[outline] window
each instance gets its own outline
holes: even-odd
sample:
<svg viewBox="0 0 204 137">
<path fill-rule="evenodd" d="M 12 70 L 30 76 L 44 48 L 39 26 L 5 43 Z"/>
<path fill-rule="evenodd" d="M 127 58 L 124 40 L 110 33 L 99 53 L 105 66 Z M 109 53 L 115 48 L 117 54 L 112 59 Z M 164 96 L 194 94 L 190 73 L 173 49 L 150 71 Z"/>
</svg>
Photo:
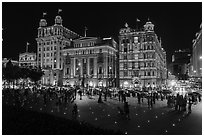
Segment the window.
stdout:
<svg viewBox="0 0 204 137">
<path fill-rule="evenodd" d="M 148 72 L 148 76 L 151 76 L 150 72 Z"/>
<path fill-rule="evenodd" d="M 53 50 L 53 47 L 51 45 L 51 50 Z"/>
<path fill-rule="evenodd" d="M 67 68 L 66 74 L 69 74 L 69 68 Z"/>
<path fill-rule="evenodd" d="M 102 67 L 99 67 L 99 74 L 102 74 Z"/>
<path fill-rule="evenodd" d="M 128 67 L 127 63 L 124 63 L 124 69 L 127 69 Z"/>
<path fill-rule="evenodd" d="M 127 52 L 127 45 L 124 45 L 124 52 Z"/>
<path fill-rule="evenodd" d="M 47 51 L 49 51 L 49 47 L 47 47 Z"/>
<path fill-rule="evenodd" d="M 135 62 L 132 62 L 132 69 L 135 69 Z"/>
<path fill-rule="evenodd" d="M 39 53 L 41 50 L 41 48 L 39 48 Z"/>
<path fill-rule="evenodd" d="M 124 71 L 124 77 L 128 76 L 128 71 Z"/>
<path fill-rule="evenodd" d="M 127 59 L 127 55 L 124 55 L 124 59 Z"/>
<path fill-rule="evenodd" d="M 54 46 L 54 50 L 56 50 L 56 46 Z"/>
<path fill-rule="evenodd" d="M 138 43 L 138 37 L 134 37 L 134 43 Z"/>
<path fill-rule="evenodd" d="M 47 53 L 47 57 L 49 57 L 49 53 Z"/>
</svg>

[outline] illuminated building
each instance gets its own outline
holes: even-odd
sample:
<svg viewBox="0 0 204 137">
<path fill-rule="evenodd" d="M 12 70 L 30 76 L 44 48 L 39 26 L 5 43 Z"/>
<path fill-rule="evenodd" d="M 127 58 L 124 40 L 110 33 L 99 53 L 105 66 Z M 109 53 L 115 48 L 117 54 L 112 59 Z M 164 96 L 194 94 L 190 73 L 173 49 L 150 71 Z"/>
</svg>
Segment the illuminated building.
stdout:
<svg viewBox="0 0 204 137">
<path fill-rule="evenodd" d="M 191 61 L 192 59 L 192 63 L 191 76 L 199 78 L 202 78 L 202 25 L 200 25 L 200 30 L 197 34 L 196 32 L 196 39 L 193 40 L 193 51 Z"/>
<path fill-rule="evenodd" d="M 63 50 L 64 60 L 63 82 L 63 85 L 80 85 L 86 87 L 90 86 L 93 87 L 101 87 L 99 86 L 107 87 L 107 86 L 111 87 L 115 87 L 116 85 L 116 61 L 117 43 L 112 38 L 108 38 L 86 37 L 81 37 L 81 38 L 73 40 L 73 42 L 70 46 Z"/>
<path fill-rule="evenodd" d="M 36 53 L 32 53 L 27 52 L 19 54 L 19 66 L 22 67 L 32 67 L 32 68 L 36 67 Z"/>
<path fill-rule="evenodd" d="M 47 23 L 45 19 L 41 19 L 40 22 L 38 30 L 38 37 L 36 38 L 37 44 L 37 66 L 40 66 L 43 70 L 45 74 L 42 79 L 42 84 L 51 85 L 62 85 L 62 80 L 63 64 L 63 60 L 62 51 L 65 47 L 69 47 L 71 44 L 72 39 L 75 39 L 80 37 L 79 35 L 72 31 L 66 28 L 62 25 L 62 20 L 61 16 L 56 16 L 55 20 L 55 24 L 51 26 L 47 26 Z"/>
<path fill-rule="evenodd" d="M 119 36 L 119 60 L 120 68 L 119 66 L 120 78 L 120 87 L 132 87 L 137 86 L 141 88 L 145 87 L 160 88 L 166 83 L 167 70 L 166 67 L 166 53 L 162 46 L 161 40 L 159 41 L 157 36 L 154 31 L 154 24 L 153 24 L 149 21 L 144 25 L 144 29 L 141 31 L 135 30 L 130 28 L 126 22 L 125 27 L 125 28 L 120 29 Z M 138 79 L 139 81 L 136 85 L 133 81 L 133 79 Z"/>
<path fill-rule="evenodd" d="M 172 56 L 172 63 L 169 64 L 169 71 L 179 79 L 181 79 L 186 80 L 189 72 L 189 65 L 188 65 L 190 62 L 191 53 L 189 49 L 182 49 L 184 50 L 179 50 L 175 51 L 173 55 Z"/>
</svg>

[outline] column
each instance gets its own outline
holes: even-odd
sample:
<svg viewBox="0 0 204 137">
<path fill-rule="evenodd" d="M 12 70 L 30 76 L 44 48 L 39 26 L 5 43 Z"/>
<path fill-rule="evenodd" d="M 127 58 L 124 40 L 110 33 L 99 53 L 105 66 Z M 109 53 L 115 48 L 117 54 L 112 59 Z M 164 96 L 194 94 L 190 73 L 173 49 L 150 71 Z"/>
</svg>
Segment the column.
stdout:
<svg viewBox="0 0 204 137">
<path fill-rule="evenodd" d="M 74 59 L 73 57 L 73 64 L 72 68 L 73 74 L 72 72 L 73 76 L 74 78 L 76 74 L 75 70 L 76 71 L 75 65 L 76 61 L 75 57 Z"/>
<path fill-rule="evenodd" d="M 94 78 L 97 78 L 98 69 L 97 64 L 97 57 L 95 57 L 94 60 Z"/>
<path fill-rule="evenodd" d="M 87 75 L 91 74 L 89 73 L 90 69 L 90 58 L 87 58 Z"/>
</svg>

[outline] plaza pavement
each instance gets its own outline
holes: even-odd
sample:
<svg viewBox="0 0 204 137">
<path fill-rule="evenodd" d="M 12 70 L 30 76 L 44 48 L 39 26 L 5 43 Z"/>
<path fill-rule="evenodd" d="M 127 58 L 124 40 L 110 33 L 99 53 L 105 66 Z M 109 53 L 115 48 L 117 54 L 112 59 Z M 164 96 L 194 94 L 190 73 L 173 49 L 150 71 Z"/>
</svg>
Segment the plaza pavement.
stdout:
<svg viewBox="0 0 204 137">
<path fill-rule="evenodd" d="M 23 108 L 53 115 L 69 119 L 71 119 L 71 112 L 74 104 L 76 103 L 78 107 L 79 114 L 77 119 L 80 121 L 85 121 L 95 126 L 100 127 L 105 129 L 109 129 L 120 130 L 125 134 L 132 135 L 136 134 L 147 135 L 183 135 L 197 135 L 202 134 L 202 102 L 192 106 L 192 112 L 190 115 L 185 112 L 177 112 L 172 108 L 167 108 L 167 100 L 162 101 L 159 99 L 153 106 L 153 108 L 148 108 L 147 101 L 144 97 L 144 103 L 138 104 L 136 97 L 128 97 L 127 100 L 130 106 L 130 120 L 128 120 L 122 115 L 118 111 L 117 107 L 123 108 L 123 103 L 118 101 L 118 98 L 111 98 L 107 97 L 107 101 L 104 101 L 103 97 L 103 103 L 98 103 L 98 96 L 94 96 L 91 98 L 83 96 L 81 101 L 78 96 L 74 103 L 70 104 L 62 105 L 58 108 L 56 106 L 54 101 L 48 101 L 46 105 L 43 104 L 43 97 L 35 98 L 33 96 L 29 96 L 29 97 L 23 106 Z M 16 105 L 14 100 L 12 97 L 4 95 L 3 98 L 3 103 L 14 106 Z"/>
</svg>

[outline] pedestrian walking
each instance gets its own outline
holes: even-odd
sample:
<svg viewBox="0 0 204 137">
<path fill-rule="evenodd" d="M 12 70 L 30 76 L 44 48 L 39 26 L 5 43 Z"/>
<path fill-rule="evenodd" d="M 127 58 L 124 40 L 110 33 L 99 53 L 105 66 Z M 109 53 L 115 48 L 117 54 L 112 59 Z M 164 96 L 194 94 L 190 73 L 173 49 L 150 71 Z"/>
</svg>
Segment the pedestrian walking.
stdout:
<svg viewBox="0 0 204 137">
<path fill-rule="evenodd" d="M 138 103 L 139 105 L 140 103 L 141 96 L 140 93 L 137 93 Z"/>
<path fill-rule="evenodd" d="M 72 118 L 76 120 L 78 115 L 78 106 L 75 104 L 73 107 L 72 114 Z"/>
<path fill-rule="evenodd" d="M 129 107 L 128 102 L 124 102 L 124 111 L 127 119 L 130 120 L 129 109 Z"/>
<path fill-rule="evenodd" d="M 189 97 L 188 104 L 188 113 L 191 113 L 191 109 L 193 102 L 192 103 L 192 99 L 193 98 Z"/>
</svg>

